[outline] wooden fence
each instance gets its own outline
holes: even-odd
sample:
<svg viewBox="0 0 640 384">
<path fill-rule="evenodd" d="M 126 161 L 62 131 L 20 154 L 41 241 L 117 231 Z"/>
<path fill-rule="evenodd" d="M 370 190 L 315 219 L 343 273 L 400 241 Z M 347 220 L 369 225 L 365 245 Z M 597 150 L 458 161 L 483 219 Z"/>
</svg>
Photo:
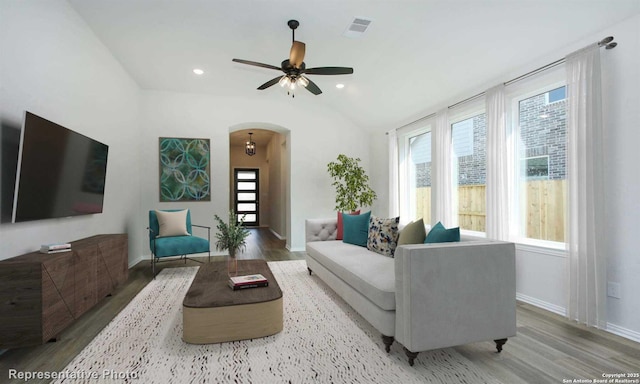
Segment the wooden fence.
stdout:
<svg viewBox="0 0 640 384">
<path fill-rule="evenodd" d="M 565 216 L 566 184 L 565 180 L 537 180 L 524 182 L 526 185 L 521 188 L 521 208 L 525 213 L 519 217 L 526 221 L 526 237 L 544 240 L 563 242 L 565 238 L 564 230 L 565 226 Z M 482 232 L 486 232 L 486 189 L 484 185 L 468 185 L 458 187 L 458 219 L 460 227 L 464 229 Z M 431 187 L 425 187 L 416 189 L 417 217 L 423 217 L 426 224 L 431 222 Z"/>
</svg>

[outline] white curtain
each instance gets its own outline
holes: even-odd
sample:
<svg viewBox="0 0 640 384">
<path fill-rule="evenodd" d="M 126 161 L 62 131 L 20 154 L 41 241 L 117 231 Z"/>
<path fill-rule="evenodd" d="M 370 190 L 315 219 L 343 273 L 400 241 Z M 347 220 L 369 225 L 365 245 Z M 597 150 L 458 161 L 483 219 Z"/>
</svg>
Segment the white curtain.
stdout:
<svg viewBox="0 0 640 384">
<path fill-rule="evenodd" d="M 569 266 L 568 270 L 569 294 L 567 315 L 569 319 L 600 328 L 606 328 L 606 256 L 603 251 L 604 213 L 603 160 L 600 67 L 600 51 L 597 43 L 566 56 L 567 85 L 567 114 L 568 226 L 568 236 Z"/>
<path fill-rule="evenodd" d="M 458 221 L 453 219 L 452 208 L 452 195 L 451 158 L 452 144 L 451 131 L 448 119 L 448 109 L 446 108 L 436 113 L 435 122 L 435 127 L 432 138 L 432 208 L 432 225 L 440 221 L 444 226 L 449 227 L 455 226 Z"/>
<path fill-rule="evenodd" d="M 487 164 L 486 187 L 486 233 L 488 238 L 502 240 L 508 240 L 509 222 L 509 213 L 508 192 L 510 183 L 508 179 L 509 175 L 508 155 L 509 149 L 506 131 L 507 125 L 504 89 L 505 85 L 501 84 L 486 91 L 485 95 L 487 130 Z"/>
<path fill-rule="evenodd" d="M 395 217 L 399 216 L 399 168 L 398 145 L 397 134 L 396 130 L 388 131 L 388 142 L 389 164 L 389 217 Z"/>
</svg>

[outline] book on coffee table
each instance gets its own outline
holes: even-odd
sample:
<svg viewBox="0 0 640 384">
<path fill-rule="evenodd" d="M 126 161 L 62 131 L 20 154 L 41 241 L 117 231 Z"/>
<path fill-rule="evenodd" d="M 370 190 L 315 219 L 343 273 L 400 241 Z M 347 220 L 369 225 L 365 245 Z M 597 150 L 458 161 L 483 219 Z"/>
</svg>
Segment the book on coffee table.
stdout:
<svg viewBox="0 0 640 384">
<path fill-rule="evenodd" d="M 252 284 L 264 282 L 267 282 L 267 279 L 261 274 L 251 274 L 253 275 L 236 276 L 230 277 L 230 280 L 236 285 L 248 284 Z"/>
<path fill-rule="evenodd" d="M 263 275 L 259 274 L 252 274 L 254 275 L 236 276 L 229 278 L 229 285 L 232 289 L 236 290 L 240 289 L 260 287 L 264 287 L 268 286 L 268 281 Z"/>
<path fill-rule="evenodd" d="M 268 281 L 261 282 L 257 283 L 252 283 L 235 285 L 230 279 L 229 281 L 229 287 L 233 290 L 239 290 L 251 288 L 266 287 L 270 286 L 269 285 Z"/>
</svg>

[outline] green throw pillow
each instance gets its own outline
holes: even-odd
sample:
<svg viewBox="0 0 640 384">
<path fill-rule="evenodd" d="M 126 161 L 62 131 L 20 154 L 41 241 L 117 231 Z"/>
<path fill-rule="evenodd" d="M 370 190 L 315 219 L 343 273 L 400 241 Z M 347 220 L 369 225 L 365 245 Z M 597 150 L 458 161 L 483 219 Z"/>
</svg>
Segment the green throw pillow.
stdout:
<svg viewBox="0 0 640 384">
<path fill-rule="evenodd" d="M 423 243 L 431 243 L 454 242 L 460 242 L 460 234 L 459 227 L 447 229 L 439 222 L 435 225 L 434 225 L 426 237 Z"/>
<path fill-rule="evenodd" d="M 422 218 L 414 222 L 407 224 L 401 231 L 397 243 L 398 246 L 406 244 L 419 244 L 424 243 L 426 235 L 423 219 Z"/>
<path fill-rule="evenodd" d="M 360 246 L 365 247 L 367 246 L 369 222 L 371 213 L 370 211 L 366 213 L 358 215 L 343 215 L 343 242 Z"/>
</svg>

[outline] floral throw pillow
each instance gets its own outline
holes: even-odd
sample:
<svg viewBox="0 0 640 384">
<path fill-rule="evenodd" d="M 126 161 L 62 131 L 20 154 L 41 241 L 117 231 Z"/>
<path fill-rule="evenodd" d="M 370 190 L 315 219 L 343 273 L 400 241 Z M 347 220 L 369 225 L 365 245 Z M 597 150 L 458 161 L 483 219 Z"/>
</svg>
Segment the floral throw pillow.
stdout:
<svg viewBox="0 0 640 384">
<path fill-rule="evenodd" d="M 367 249 L 369 250 L 389 257 L 393 257 L 397 244 L 399 233 L 398 227 L 399 217 L 393 218 L 380 218 L 373 215 L 369 219 L 369 224 L 367 244 Z"/>
</svg>

